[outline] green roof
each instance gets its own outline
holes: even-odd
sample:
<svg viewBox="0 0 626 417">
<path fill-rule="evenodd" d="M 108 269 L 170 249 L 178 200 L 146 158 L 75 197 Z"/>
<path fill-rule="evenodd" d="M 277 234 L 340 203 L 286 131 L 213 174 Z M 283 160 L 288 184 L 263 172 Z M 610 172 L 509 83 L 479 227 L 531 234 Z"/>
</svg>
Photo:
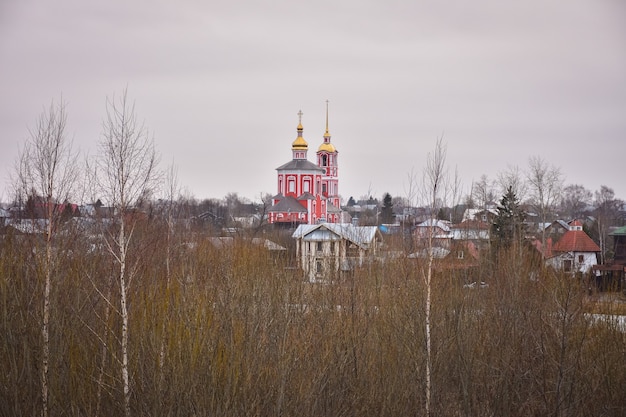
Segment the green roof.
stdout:
<svg viewBox="0 0 626 417">
<path fill-rule="evenodd" d="M 608 234 L 612 236 L 621 235 L 626 235 L 626 226 L 624 226 L 617 229 L 610 233 Z"/>
</svg>

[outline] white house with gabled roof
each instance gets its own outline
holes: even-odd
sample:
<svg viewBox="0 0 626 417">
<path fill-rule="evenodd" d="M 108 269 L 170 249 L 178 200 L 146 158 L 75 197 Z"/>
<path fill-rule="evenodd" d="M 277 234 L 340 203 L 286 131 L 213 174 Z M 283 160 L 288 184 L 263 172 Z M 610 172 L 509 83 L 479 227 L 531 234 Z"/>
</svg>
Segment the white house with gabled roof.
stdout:
<svg viewBox="0 0 626 417">
<path fill-rule="evenodd" d="M 599 246 L 583 231 L 582 223 L 576 219 L 569 226 L 569 230 L 561 237 L 559 241 L 546 251 L 547 263 L 556 269 L 573 274 L 579 272 L 585 274 L 590 272 L 598 263 L 597 255 L 601 250 Z"/>
<path fill-rule="evenodd" d="M 350 270 L 357 266 L 363 265 L 368 259 L 372 259 L 377 255 L 383 236 L 377 226 L 358 226 L 348 223 L 323 223 L 314 225 L 300 224 L 291 236 L 296 240 L 296 254 L 300 265 L 310 282 L 327 279 L 333 273 Z"/>
</svg>

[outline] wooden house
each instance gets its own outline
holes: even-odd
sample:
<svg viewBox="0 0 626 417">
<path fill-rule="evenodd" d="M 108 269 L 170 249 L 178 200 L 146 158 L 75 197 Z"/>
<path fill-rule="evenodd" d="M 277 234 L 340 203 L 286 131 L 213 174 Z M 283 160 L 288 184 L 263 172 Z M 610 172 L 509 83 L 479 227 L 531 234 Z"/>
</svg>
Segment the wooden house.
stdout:
<svg viewBox="0 0 626 417">
<path fill-rule="evenodd" d="M 613 237 L 614 245 L 613 249 L 614 253 L 614 256 L 612 260 L 603 265 L 597 265 L 592 268 L 598 273 L 597 282 L 599 289 L 606 289 L 612 288 L 620 290 L 624 287 L 626 276 L 626 225 L 615 230 L 608 234 Z"/>
<path fill-rule="evenodd" d="M 292 236 L 296 241 L 296 253 L 300 265 L 310 282 L 329 279 L 333 274 L 349 270 L 362 265 L 367 261 L 373 259 L 378 253 L 382 240 L 382 234 L 376 226 L 358 226 L 342 223 L 322 223 L 317 225 L 300 224 Z"/>
</svg>

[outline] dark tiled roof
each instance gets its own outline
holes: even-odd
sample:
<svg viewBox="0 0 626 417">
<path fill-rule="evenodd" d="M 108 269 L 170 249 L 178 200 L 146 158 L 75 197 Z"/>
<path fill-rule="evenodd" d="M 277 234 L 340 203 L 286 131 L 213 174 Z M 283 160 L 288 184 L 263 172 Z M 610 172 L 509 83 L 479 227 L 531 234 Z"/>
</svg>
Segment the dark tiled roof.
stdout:
<svg viewBox="0 0 626 417">
<path fill-rule="evenodd" d="M 314 195 L 308 192 L 304 193 L 297 198 L 297 200 L 301 201 L 304 200 L 315 200 L 316 198 Z"/>
<path fill-rule="evenodd" d="M 278 170 L 309 170 L 314 171 L 325 172 L 325 170 L 317 165 L 307 160 L 303 159 L 295 159 L 275 169 Z"/>
<path fill-rule="evenodd" d="M 279 212 L 283 213 L 287 212 L 298 213 L 306 213 L 307 209 L 300 204 L 293 196 L 288 196 L 281 199 L 278 203 L 271 207 L 268 211 L 271 212 Z"/>
</svg>

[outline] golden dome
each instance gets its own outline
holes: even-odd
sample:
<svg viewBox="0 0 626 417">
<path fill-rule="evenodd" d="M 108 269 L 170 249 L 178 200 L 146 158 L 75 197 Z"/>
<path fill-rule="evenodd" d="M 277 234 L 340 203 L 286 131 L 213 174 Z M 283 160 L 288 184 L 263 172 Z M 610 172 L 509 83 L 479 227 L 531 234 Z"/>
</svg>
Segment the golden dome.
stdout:
<svg viewBox="0 0 626 417">
<path fill-rule="evenodd" d="M 308 144 L 300 134 L 292 144 L 292 149 L 295 150 L 304 150 L 308 149 Z"/>
<path fill-rule="evenodd" d="M 318 151 L 319 152 L 325 152 L 332 153 L 336 152 L 336 149 L 333 144 L 328 142 L 329 143 L 323 143 L 319 146 Z"/>
<path fill-rule="evenodd" d="M 292 150 L 307 150 L 308 148 L 308 144 L 304 139 L 302 136 L 303 128 L 301 121 L 302 120 L 302 116 L 303 114 L 301 110 L 298 113 L 299 119 L 299 123 L 297 127 L 297 135 L 298 135 L 294 142 L 292 144 Z"/>
</svg>

